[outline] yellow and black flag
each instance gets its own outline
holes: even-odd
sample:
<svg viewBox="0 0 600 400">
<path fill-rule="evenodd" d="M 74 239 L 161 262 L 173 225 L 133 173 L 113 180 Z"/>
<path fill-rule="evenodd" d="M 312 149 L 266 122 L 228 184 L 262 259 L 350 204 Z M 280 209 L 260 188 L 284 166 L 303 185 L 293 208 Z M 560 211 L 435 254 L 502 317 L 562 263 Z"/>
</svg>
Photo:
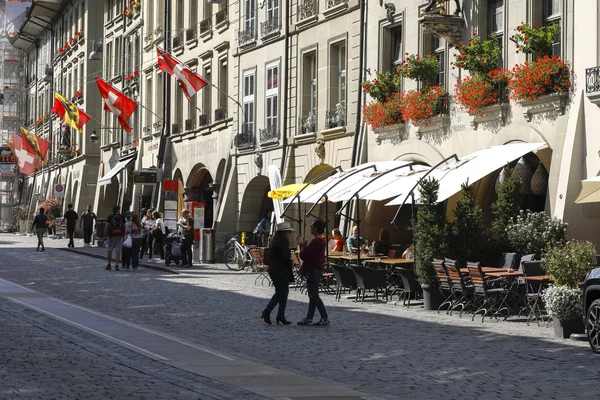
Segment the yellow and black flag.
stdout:
<svg viewBox="0 0 600 400">
<path fill-rule="evenodd" d="M 90 120 L 90 116 L 73 104 L 67 100 L 61 95 L 59 93 L 55 93 L 55 97 L 54 104 L 52 111 L 62 119 L 66 123 L 74 129 L 79 130 L 77 131 L 82 132 L 82 127 Z"/>
</svg>

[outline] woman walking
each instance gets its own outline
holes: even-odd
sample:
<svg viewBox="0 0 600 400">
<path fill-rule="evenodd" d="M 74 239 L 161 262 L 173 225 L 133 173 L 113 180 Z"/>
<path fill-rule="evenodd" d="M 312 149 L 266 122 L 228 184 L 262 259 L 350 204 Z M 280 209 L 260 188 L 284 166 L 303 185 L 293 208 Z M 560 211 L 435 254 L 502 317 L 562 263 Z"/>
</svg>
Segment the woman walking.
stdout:
<svg viewBox="0 0 600 400">
<path fill-rule="evenodd" d="M 125 232 L 124 239 L 121 256 L 122 256 L 122 265 L 123 269 L 129 269 L 131 265 L 132 250 L 132 245 L 127 246 L 127 237 L 131 235 L 132 226 L 131 219 L 131 214 L 128 210 L 125 215 Z"/>
<path fill-rule="evenodd" d="M 134 213 L 131 218 L 131 229 L 132 245 L 132 249 L 131 262 L 133 271 L 137 270 L 139 263 L 141 245 L 142 247 L 143 237 L 142 225 L 138 215 Z"/>
<path fill-rule="evenodd" d="M 326 227 L 324 222 L 320 220 L 315 220 L 311 225 L 311 232 L 314 238 L 307 246 L 305 240 L 301 245 L 300 257 L 303 261 L 302 272 L 306 278 L 307 284 L 307 290 L 309 298 L 309 305 L 307 315 L 302 321 L 298 322 L 298 325 L 311 325 L 314 315 L 316 309 L 318 309 L 322 319 L 314 325 L 325 326 L 330 324 L 328 317 L 327 312 L 322 300 L 319 296 L 319 285 L 324 272 L 325 263 L 325 259 L 326 240 L 323 235 Z"/>
<path fill-rule="evenodd" d="M 289 290 L 289 283 L 293 280 L 292 269 L 292 264 L 290 250 L 290 235 L 293 230 L 287 222 L 283 222 L 277 225 L 277 230 L 271 241 L 269 249 L 269 267 L 268 272 L 275 288 L 275 292 L 261 316 L 266 324 L 271 324 L 270 314 L 277 304 L 279 304 L 276 320 L 277 326 L 280 323 L 287 325 L 291 323 L 285 319 L 285 311 Z"/>
<path fill-rule="evenodd" d="M 152 233 L 154 237 L 155 243 L 155 247 L 159 247 L 160 257 L 163 261 L 165 257 L 164 250 L 164 245 L 163 245 L 165 233 L 165 227 L 163 219 L 158 211 L 153 211 L 153 217 L 155 221 L 154 227 Z"/>
<path fill-rule="evenodd" d="M 47 230 L 47 224 L 48 218 L 45 214 L 45 209 L 40 207 L 39 212 L 35 217 L 32 224 L 32 230 L 35 229 L 38 241 L 37 247 L 36 251 L 40 251 L 40 246 L 42 252 L 45 251 L 45 248 L 43 240 L 44 235 Z"/>
</svg>

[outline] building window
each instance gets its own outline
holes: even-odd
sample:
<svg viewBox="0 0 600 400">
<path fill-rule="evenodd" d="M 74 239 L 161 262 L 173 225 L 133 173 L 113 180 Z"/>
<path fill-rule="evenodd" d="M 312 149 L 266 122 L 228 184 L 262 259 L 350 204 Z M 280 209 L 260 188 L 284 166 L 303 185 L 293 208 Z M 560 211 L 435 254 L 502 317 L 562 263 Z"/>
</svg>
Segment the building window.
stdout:
<svg viewBox="0 0 600 400">
<path fill-rule="evenodd" d="M 154 29 L 154 2 L 152 1 L 148 1 L 147 3 L 146 1 L 147 12 L 146 10 L 147 19 L 145 18 L 146 25 L 148 34 L 152 34 Z"/>
<path fill-rule="evenodd" d="M 146 88 L 145 92 L 146 98 L 145 105 L 149 110 L 144 110 L 146 118 L 145 119 L 145 126 L 146 134 L 149 135 L 151 131 L 152 127 L 152 123 L 153 117 L 152 112 L 148 111 L 153 109 L 153 84 L 152 79 L 146 79 Z"/>
<path fill-rule="evenodd" d="M 439 72 L 437 80 L 436 85 L 446 86 L 446 77 L 445 64 L 446 60 L 445 45 L 445 40 L 435 35 L 431 35 L 431 52 L 435 55 L 438 60 L 439 64 Z"/>
<path fill-rule="evenodd" d="M 256 7 L 255 4 L 255 0 L 244 0 L 244 31 L 251 32 L 255 32 L 256 17 L 255 12 Z"/>
<path fill-rule="evenodd" d="M 163 83 L 164 77 L 163 73 L 157 73 L 156 78 L 156 87 L 155 85 L 156 92 L 156 96 L 157 102 L 155 103 L 156 107 L 154 109 L 154 113 L 160 116 L 164 115 L 163 114 L 164 98 L 164 90 Z M 161 119 L 163 117 L 156 117 Z"/>
<path fill-rule="evenodd" d="M 176 21 L 177 22 L 176 29 L 177 32 L 181 32 L 184 28 L 184 18 L 185 14 L 184 5 L 184 0 L 178 0 L 177 2 L 177 6 L 176 10 L 177 14 Z"/>
<path fill-rule="evenodd" d="M 316 50 L 303 54 L 302 67 L 302 108 L 301 133 L 308 133 L 316 131 L 317 111 L 317 92 L 318 88 L 317 71 L 317 55 Z"/>
<path fill-rule="evenodd" d="M 266 20 L 269 21 L 275 21 L 275 24 L 278 24 L 279 14 L 279 0 L 267 0 L 266 15 Z"/>
<path fill-rule="evenodd" d="M 252 136 L 254 132 L 254 114 L 255 92 L 255 76 L 254 72 L 248 72 L 244 74 L 243 83 L 243 101 L 244 117 L 244 121 L 242 129 L 242 133 L 247 136 Z"/>
<path fill-rule="evenodd" d="M 204 114 L 211 115 L 212 107 L 212 86 L 210 84 L 205 87 L 201 89 L 202 96 L 202 110 Z M 208 82 L 212 82 L 212 70 L 210 65 L 205 65 L 203 68 L 203 78 Z"/>
<path fill-rule="evenodd" d="M 189 26 L 192 30 L 197 28 L 198 20 L 198 2 L 194 0 L 191 0 L 189 3 L 190 8 L 189 15 L 190 19 L 189 20 Z"/>
<path fill-rule="evenodd" d="M 219 87 L 222 89 L 219 92 L 219 108 L 226 110 L 227 109 L 228 99 L 226 94 L 228 91 L 228 75 L 227 62 L 227 58 L 220 59 L 219 74 Z"/>
<path fill-rule="evenodd" d="M 265 102 L 266 114 L 266 130 L 274 135 L 278 130 L 278 90 L 279 66 L 277 65 L 267 66 L 266 73 L 266 87 L 265 96 L 266 104 Z"/>
<path fill-rule="evenodd" d="M 488 6 L 488 35 L 495 37 L 501 48 L 503 43 L 504 21 L 504 0 L 490 0 Z M 501 68 L 503 65 L 503 57 L 501 56 L 498 67 Z"/>
<path fill-rule="evenodd" d="M 395 71 L 398 65 L 402 62 L 403 58 L 402 25 L 391 27 L 387 27 L 383 29 L 382 33 L 380 54 L 382 54 L 381 64 L 382 68 L 381 69 L 386 72 L 391 72 Z"/>
<path fill-rule="evenodd" d="M 346 71 L 347 63 L 346 42 L 342 42 L 331 45 L 330 50 L 330 77 L 329 75 L 330 83 L 330 88 L 329 98 L 330 96 L 329 109 L 330 112 L 334 111 L 340 106 L 345 107 L 346 93 Z"/>
<path fill-rule="evenodd" d="M 184 95 L 183 90 L 179 89 L 177 89 L 175 93 L 176 101 L 176 105 L 175 103 L 176 108 L 175 113 L 176 111 L 176 118 L 175 122 L 178 124 L 180 133 L 183 132 L 184 125 L 183 124 L 183 113 Z"/>
<path fill-rule="evenodd" d="M 552 54 L 560 56 L 561 54 L 561 36 L 560 31 L 561 23 L 560 25 L 561 17 L 559 5 L 559 0 L 544 0 L 543 13 L 543 25 L 559 25 L 559 33 L 556 37 L 552 47 Z"/>
</svg>

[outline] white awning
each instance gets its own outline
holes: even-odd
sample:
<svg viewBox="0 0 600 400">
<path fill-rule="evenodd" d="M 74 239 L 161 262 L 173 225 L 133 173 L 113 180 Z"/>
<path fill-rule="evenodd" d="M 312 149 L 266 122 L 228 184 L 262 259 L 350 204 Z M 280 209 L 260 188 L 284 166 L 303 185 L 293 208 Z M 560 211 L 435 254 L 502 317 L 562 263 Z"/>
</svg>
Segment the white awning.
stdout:
<svg viewBox="0 0 600 400">
<path fill-rule="evenodd" d="M 334 202 L 348 200 L 358 189 L 375 176 L 374 172 L 382 172 L 411 163 L 404 161 L 387 161 L 383 162 L 372 162 L 363 164 L 338 173 L 301 192 L 299 197 L 301 203 L 315 203 L 323 200 L 323 197 L 326 193 L 328 200 Z M 293 200 L 298 202 L 298 198 L 291 197 L 283 201 L 287 204 Z"/>
<path fill-rule="evenodd" d="M 582 181 L 582 188 L 575 202 L 576 204 L 589 203 L 600 202 L 600 176 L 596 176 Z"/>
<path fill-rule="evenodd" d="M 411 167 L 405 167 L 390 173 L 374 181 L 358 193 L 359 198 L 365 200 L 374 200 L 381 201 L 407 193 L 426 172 L 430 170 L 430 167 L 419 165 L 414 165 Z"/>
<path fill-rule="evenodd" d="M 438 202 L 446 200 L 455 194 L 460 192 L 462 184 L 467 182 L 471 184 L 481 179 L 491 173 L 503 167 L 507 164 L 531 152 L 546 146 L 546 143 L 512 143 L 504 145 L 491 147 L 480 150 L 464 157 L 460 157 L 458 161 L 432 172 L 428 177 L 435 177 L 440 183 Z M 406 192 L 385 205 L 398 205 L 403 204 L 410 193 Z M 420 198 L 420 193 L 417 187 L 414 194 L 415 200 L 417 203 Z"/>
<path fill-rule="evenodd" d="M 115 176 L 137 158 L 133 157 L 129 157 L 129 158 L 118 161 L 116 165 L 98 181 L 97 186 L 102 186 L 109 185 L 111 182 L 113 177 Z"/>
</svg>

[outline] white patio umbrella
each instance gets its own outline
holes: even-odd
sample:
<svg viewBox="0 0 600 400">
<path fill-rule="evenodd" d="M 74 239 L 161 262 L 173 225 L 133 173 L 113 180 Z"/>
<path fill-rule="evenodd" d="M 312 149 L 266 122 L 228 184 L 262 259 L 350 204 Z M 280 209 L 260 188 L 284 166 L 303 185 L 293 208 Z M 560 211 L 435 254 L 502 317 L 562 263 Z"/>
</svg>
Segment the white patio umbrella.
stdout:
<svg viewBox="0 0 600 400">
<path fill-rule="evenodd" d="M 600 202 L 600 176 L 596 176 L 582 181 L 582 188 L 575 202 L 577 204 L 589 203 Z"/>
</svg>

